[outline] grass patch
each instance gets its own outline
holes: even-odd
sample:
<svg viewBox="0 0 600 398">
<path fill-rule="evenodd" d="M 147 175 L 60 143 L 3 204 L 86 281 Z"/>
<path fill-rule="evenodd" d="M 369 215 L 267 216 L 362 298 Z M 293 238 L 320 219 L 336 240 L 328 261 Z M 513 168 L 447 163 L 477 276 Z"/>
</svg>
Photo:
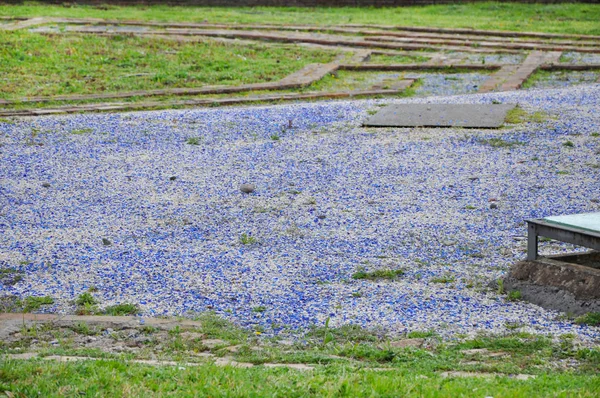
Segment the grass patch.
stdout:
<svg viewBox="0 0 600 398">
<path fill-rule="evenodd" d="M 103 313 L 107 315 L 117 316 L 134 315 L 140 312 L 139 308 L 136 304 L 126 303 L 122 303 L 124 304 L 119 304 L 111 306 L 104 308 Z"/>
<path fill-rule="evenodd" d="M 507 300 L 513 302 L 519 301 L 522 300 L 522 294 L 519 290 L 516 290 L 508 292 L 507 296 Z"/>
<path fill-rule="evenodd" d="M 549 115 L 544 112 L 538 111 L 531 113 L 527 112 L 522 108 L 518 106 L 507 112 L 505 122 L 509 124 L 518 124 L 527 122 L 531 122 L 540 123 L 545 121 L 549 119 Z"/>
<path fill-rule="evenodd" d="M 54 304 L 54 299 L 48 296 L 38 297 L 29 296 L 25 298 L 22 302 L 23 312 L 27 313 L 39 310 L 42 306 Z"/>
<path fill-rule="evenodd" d="M 257 239 L 251 235 L 247 234 L 248 233 L 244 233 L 240 235 L 239 242 L 243 245 L 251 245 L 257 243 Z"/>
<path fill-rule="evenodd" d="M 368 63 L 379 64 L 403 64 L 422 63 L 428 61 L 430 57 L 423 55 L 389 55 L 373 54 L 368 61 Z"/>
<path fill-rule="evenodd" d="M 430 282 L 433 283 L 446 284 L 455 282 L 456 278 L 454 276 L 450 275 L 442 275 L 444 276 L 435 277 L 430 279 Z"/>
<path fill-rule="evenodd" d="M 10 286 L 14 285 L 23 280 L 23 272 L 12 268 L 0 268 L 0 285 Z"/>
<path fill-rule="evenodd" d="M 483 144 L 486 145 L 490 146 L 494 148 L 511 148 L 516 146 L 525 145 L 525 143 L 520 141 L 508 141 L 501 138 L 491 138 L 487 139 L 479 139 L 478 141 Z"/>
<path fill-rule="evenodd" d="M 405 274 L 403 270 L 395 270 L 387 269 L 385 270 L 377 270 L 370 272 L 364 270 L 360 270 L 353 274 L 351 278 L 358 280 L 362 279 L 371 280 L 386 279 L 393 280 Z"/>
<path fill-rule="evenodd" d="M 166 40 L 128 36 L 116 36 L 106 37 L 90 35 L 49 36 L 23 31 L 8 32 L 0 31 L 0 68 L 3 72 L 0 98 L 17 99 L 22 97 L 76 94 L 109 93 L 128 91 L 213 85 L 236 85 L 261 82 L 276 81 L 310 63 L 328 63 L 337 55 L 335 51 L 310 49 L 293 45 L 270 46 L 261 44 L 239 45 L 209 41 L 205 42 L 182 43 Z"/>
<path fill-rule="evenodd" d="M 186 140 L 186 142 L 187 144 L 192 145 L 200 145 L 200 138 L 196 137 L 191 137 Z"/>
<path fill-rule="evenodd" d="M 404 25 L 466 28 L 587 34 L 600 35 L 600 27 L 597 22 L 600 18 L 600 6 L 596 4 L 566 3 L 552 4 L 526 4 L 498 2 L 485 2 L 407 7 L 379 8 L 337 7 L 328 8 L 278 7 L 176 7 L 165 5 L 144 5 L 121 7 L 112 5 L 99 6 L 69 4 L 65 6 L 28 3 L 16 5 L 4 4 L 0 6 L 0 16 L 47 16 L 80 18 L 87 17 L 114 19 L 130 19 L 164 21 L 191 22 L 201 23 L 206 20 L 212 23 L 225 22 L 262 24 L 266 22 L 285 25 L 307 24 L 328 26 L 336 24 L 371 24 Z"/>
<path fill-rule="evenodd" d="M 576 317 L 575 323 L 579 324 L 583 324 L 593 326 L 600 326 L 600 313 L 596 312 L 594 313 L 588 313 L 584 315 L 577 318 Z"/>
</svg>

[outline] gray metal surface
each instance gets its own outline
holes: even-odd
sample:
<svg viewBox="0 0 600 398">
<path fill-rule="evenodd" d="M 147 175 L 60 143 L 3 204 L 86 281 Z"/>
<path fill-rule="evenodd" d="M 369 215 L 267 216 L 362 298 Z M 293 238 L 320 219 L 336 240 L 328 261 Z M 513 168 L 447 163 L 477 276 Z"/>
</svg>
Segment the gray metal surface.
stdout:
<svg viewBox="0 0 600 398">
<path fill-rule="evenodd" d="M 538 256 L 538 236 L 542 236 L 560 241 L 582 246 L 596 250 L 600 250 L 600 233 L 587 229 L 550 222 L 543 219 L 535 219 L 533 220 L 527 220 L 528 226 L 528 239 L 527 260 L 536 260 Z"/>
<path fill-rule="evenodd" d="M 392 104 L 383 108 L 363 124 L 368 127 L 456 127 L 479 128 L 498 128 L 503 125 L 507 112 L 515 107 L 515 104 Z"/>
</svg>

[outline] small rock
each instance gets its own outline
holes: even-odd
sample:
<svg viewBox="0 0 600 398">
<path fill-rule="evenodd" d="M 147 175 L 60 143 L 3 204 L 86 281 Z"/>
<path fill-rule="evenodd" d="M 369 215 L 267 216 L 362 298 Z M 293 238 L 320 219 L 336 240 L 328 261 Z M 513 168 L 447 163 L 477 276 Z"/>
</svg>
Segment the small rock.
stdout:
<svg viewBox="0 0 600 398">
<path fill-rule="evenodd" d="M 104 246 L 111 246 L 112 244 L 112 243 L 109 239 L 103 238 L 102 237 L 102 242 Z"/>
<path fill-rule="evenodd" d="M 392 347 L 400 348 L 411 347 L 420 347 L 424 344 L 425 340 L 424 338 L 414 338 L 410 339 L 406 339 L 395 341 L 390 342 L 389 345 Z"/>
<path fill-rule="evenodd" d="M 223 340 L 217 339 L 204 339 L 206 340 L 202 340 L 202 344 L 205 346 L 209 348 L 213 348 L 221 345 L 225 345 L 229 344 L 228 342 Z"/>
<path fill-rule="evenodd" d="M 240 187 L 240 191 L 247 194 L 251 193 L 255 191 L 255 186 L 252 184 L 241 184 Z"/>
<path fill-rule="evenodd" d="M 600 203 L 600 199 L 598 199 L 595 198 L 590 200 L 592 203 Z"/>
<path fill-rule="evenodd" d="M 43 186 L 41 187 L 47 188 L 51 187 L 51 184 L 46 182 L 45 182 L 41 184 Z"/>
<path fill-rule="evenodd" d="M 318 213 L 317 218 L 322 220 L 326 218 L 326 215 L 324 214 L 319 214 Z"/>
<path fill-rule="evenodd" d="M 168 179 L 171 181 L 175 181 L 177 178 L 177 176 L 172 176 Z"/>
<path fill-rule="evenodd" d="M 490 209 L 497 209 L 498 207 L 499 206 L 495 203 L 491 203 L 490 205 Z"/>
<path fill-rule="evenodd" d="M 59 341 L 57 340 L 53 340 L 49 342 L 49 344 L 54 345 L 58 345 L 59 343 Z"/>
<path fill-rule="evenodd" d="M 224 349 L 232 353 L 238 353 L 240 348 L 241 348 L 241 345 L 237 345 L 233 346 L 225 347 Z"/>
</svg>

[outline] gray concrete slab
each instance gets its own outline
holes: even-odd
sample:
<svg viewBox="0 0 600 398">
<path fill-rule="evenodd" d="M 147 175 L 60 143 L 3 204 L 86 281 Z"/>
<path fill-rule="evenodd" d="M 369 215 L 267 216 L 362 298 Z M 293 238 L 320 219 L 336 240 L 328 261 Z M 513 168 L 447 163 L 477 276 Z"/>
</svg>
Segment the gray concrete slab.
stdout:
<svg viewBox="0 0 600 398">
<path fill-rule="evenodd" d="M 457 127 L 480 128 L 498 128 L 503 125 L 507 112 L 515 107 L 515 104 L 394 104 L 383 108 L 363 124 L 368 127 Z"/>
</svg>

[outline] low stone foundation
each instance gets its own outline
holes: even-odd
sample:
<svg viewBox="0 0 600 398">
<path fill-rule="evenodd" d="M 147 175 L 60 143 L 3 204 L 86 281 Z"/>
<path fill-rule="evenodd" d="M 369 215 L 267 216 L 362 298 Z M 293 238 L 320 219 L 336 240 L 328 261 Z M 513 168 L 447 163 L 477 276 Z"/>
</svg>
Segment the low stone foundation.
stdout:
<svg viewBox="0 0 600 398">
<path fill-rule="evenodd" d="M 596 252 L 589 253 L 554 256 L 550 258 L 540 258 L 535 261 L 525 261 L 515 264 L 511 269 L 508 275 L 504 280 L 504 287 L 506 291 L 520 290 L 523 300 L 536 304 L 544 308 L 556 310 L 577 315 L 593 312 L 600 312 L 600 253 Z"/>
</svg>

